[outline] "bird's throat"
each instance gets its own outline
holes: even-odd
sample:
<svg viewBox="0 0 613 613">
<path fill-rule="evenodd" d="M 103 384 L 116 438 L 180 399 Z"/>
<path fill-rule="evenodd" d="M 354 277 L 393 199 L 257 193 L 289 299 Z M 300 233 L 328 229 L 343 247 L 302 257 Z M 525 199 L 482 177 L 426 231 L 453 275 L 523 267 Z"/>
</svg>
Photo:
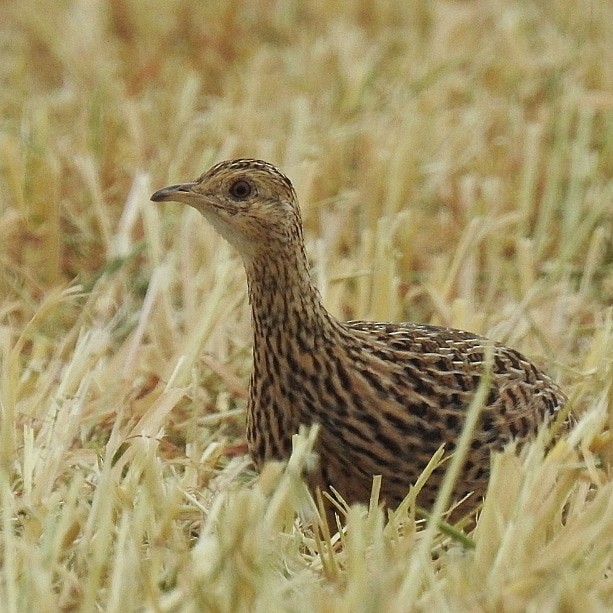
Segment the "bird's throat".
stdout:
<svg viewBox="0 0 613 613">
<path fill-rule="evenodd" d="M 318 338 L 324 330 L 332 325 L 333 318 L 323 307 L 319 292 L 313 285 L 306 256 L 303 250 L 297 250 L 274 258 L 270 257 L 245 261 L 245 265 L 254 331 L 255 343 L 279 335 L 289 338 L 300 337 L 309 344 L 309 337 Z"/>
</svg>

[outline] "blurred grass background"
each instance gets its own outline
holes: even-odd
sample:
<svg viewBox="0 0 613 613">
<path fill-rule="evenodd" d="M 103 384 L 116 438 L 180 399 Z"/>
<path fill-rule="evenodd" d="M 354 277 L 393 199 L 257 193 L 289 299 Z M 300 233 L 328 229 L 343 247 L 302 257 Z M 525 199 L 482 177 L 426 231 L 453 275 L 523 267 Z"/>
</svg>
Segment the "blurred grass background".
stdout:
<svg viewBox="0 0 613 613">
<path fill-rule="evenodd" d="M 602 610 L 613 605 L 612 383 L 613 343 L 613 5 L 595 0 L 342 1 L 338 2 L 89 0 L 0 3 L 0 452 L 1 540 L 0 600 L 5 611 L 105 610 L 206 611 Z M 244 405 L 250 362 L 250 329 L 243 272 L 237 256 L 193 210 L 148 202 L 152 190 L 191 179 L 219 160 L 241 156 L 262 158 L 276 164 L 293 180 L 301 201 L 314 274 L 329 309 L 340 317 L 422 321 L 465 328 L 510 344 L 538 360 L 562 383 L 571 398 L 578 426 L 544 461 L 538 443 L 522 461 L 507 453 L 498 457 L 472 551 L 440 535 L 426 542 L 409 514 L 395 517 L 385 529 L 381 513 L 352 511 L 344 538 L 319 541 L 292 521 L 301 504 L 296 471 L 272 467 L 255 487 L 244 445 Z M 295 463 L 306 461 L 309 439 L 299 439 Z"/>
</svg>

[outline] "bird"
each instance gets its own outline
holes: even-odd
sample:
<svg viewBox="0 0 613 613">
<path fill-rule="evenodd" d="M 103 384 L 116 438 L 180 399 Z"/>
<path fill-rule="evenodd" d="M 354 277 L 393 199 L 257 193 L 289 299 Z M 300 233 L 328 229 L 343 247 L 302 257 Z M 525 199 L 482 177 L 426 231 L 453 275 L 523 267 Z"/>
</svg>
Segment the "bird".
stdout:
<svg viewBox="0 0 613 613">
<path fill-rule="evenodd" d="M 253 365 L 249 383 L 246 422 L 247 445 L 257 471 L 269 460 L 288 460 L 292 450 L 292 437 L 303 426 L 319 425 L 315 450 L 320 461 L 307 477 L 310 487 L 328 491 L 332 488 L 349 504 L 369 502 L 374 476 L 381 476 L 380 501 L 392 510 L 398 506 L 441 445 L 447 458 L 454 452 L 465 421 L 466 411 L 484 375 L 487 347 L 491 347 L 489 388 L 461 471 L 453 490 L 454 500 L 468 500 L 467 509 L 475 508 L 487 490 L 491 454 L 513 441 L 520 445 L 533 438 L 541 426 L 551 422 L 568 400 L 554 380 L 518 351 L 467 331 L 427 324 L 365 321 L 342 321 L 329 313 L 311 277 L 298 198 L 290 180 L 272 164 L 258 159 L 233 159 L 216 164 L 194 181 L 164 187 L 151 195 L 151 201 L 175 201 L 194 207 L 240 254 L 246 275 L 253 336 Z M 432 508 L 444 474 L 444 465 L 432 473 L 419 493 L 417 503 L 425 508 Z"/>
</svg>

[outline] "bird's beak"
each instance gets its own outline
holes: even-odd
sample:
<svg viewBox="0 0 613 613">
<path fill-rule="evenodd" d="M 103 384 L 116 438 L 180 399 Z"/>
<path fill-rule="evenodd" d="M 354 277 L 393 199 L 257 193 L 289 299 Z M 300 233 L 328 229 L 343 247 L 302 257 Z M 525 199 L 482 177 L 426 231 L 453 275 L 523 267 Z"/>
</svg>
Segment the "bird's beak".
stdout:
<svg viewBox="0 0 613 613">
<path fill-rule="evenodd" d="M 186 183 L 173 185 L 160 189 L 153 194 L 150 199 L 155 202 L 166 201 L 185 202 L 185 196 L 193 192 L 193 189 L 197 182 Z"/>
</svg>

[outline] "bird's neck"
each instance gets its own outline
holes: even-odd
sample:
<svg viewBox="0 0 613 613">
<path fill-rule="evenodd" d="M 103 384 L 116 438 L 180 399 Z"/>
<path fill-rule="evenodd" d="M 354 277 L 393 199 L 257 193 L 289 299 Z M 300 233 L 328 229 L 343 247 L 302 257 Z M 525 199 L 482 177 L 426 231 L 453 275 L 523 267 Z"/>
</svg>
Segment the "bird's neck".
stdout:
<svg viewBox="0 0 613 613">
<path fill-rule="evenodd" d="M 299 336 L 303 345 L 315 347 L 318 343 L 318 339 L 337 324 L 336 320 L 327 312 L 322 303 L 320 295 L 312 282 L 307 258 L 303 248 L 297 249 L 288 249 L 287 253 L 278 251 L 247 260 L 245 264 L 252 315 L 255 345 L 280 337 L 297 340 Z"/>
</svg>

